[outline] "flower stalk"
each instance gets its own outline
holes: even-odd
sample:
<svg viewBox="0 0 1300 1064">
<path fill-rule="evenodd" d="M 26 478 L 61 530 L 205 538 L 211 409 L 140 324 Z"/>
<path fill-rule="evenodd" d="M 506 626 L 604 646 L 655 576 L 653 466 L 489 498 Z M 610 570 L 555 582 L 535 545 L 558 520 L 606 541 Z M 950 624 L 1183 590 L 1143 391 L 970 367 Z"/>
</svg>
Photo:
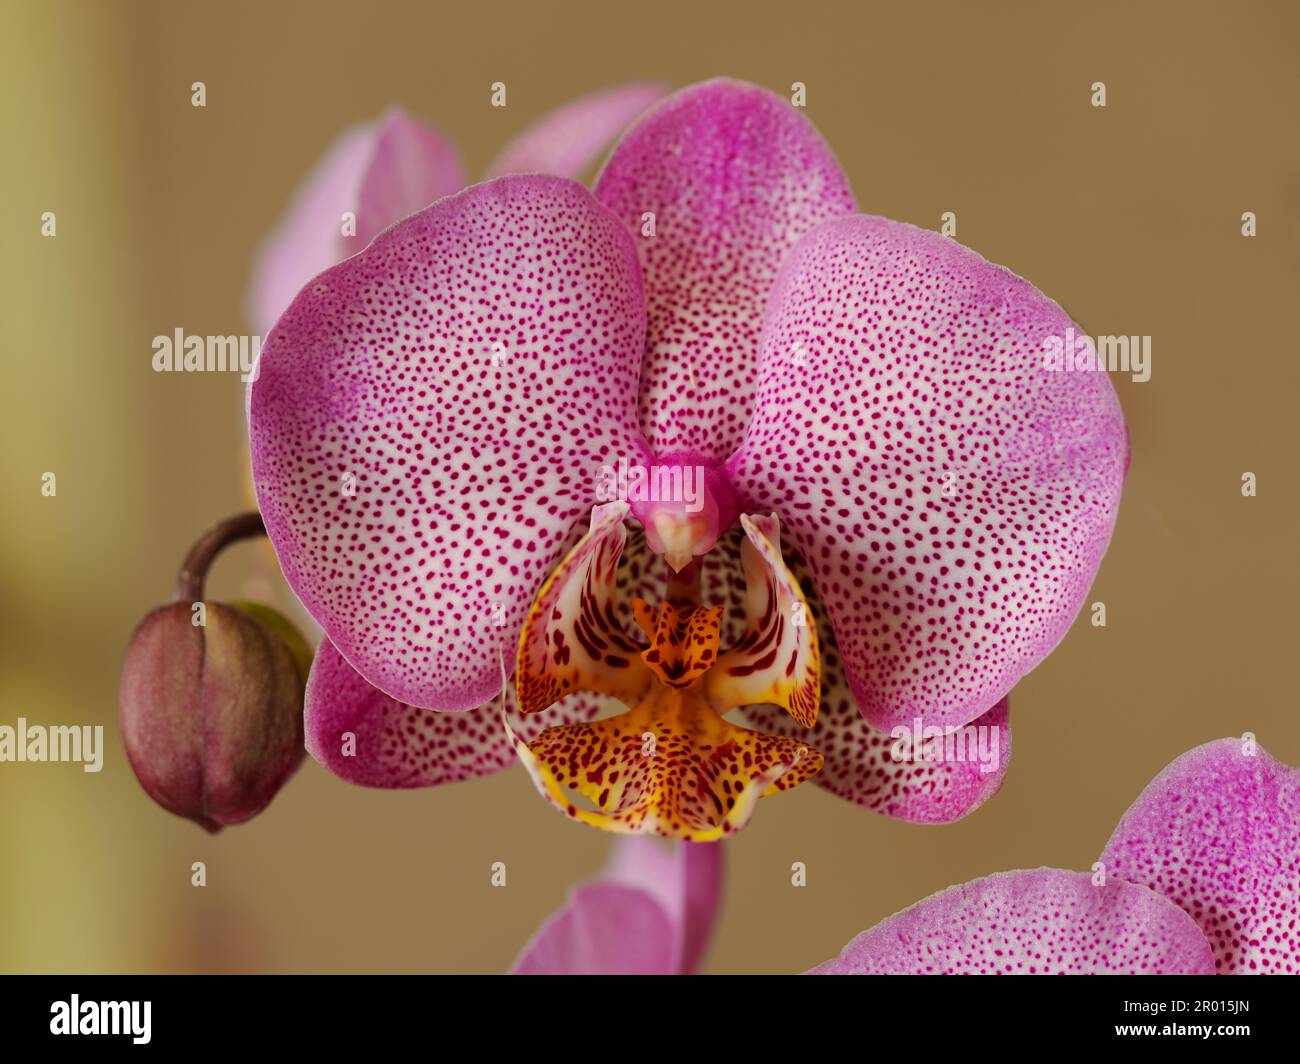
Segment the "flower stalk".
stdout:
<svg viewBox="0 0 1300 1064">
<path fill-rule="evenodd" d="M 266 535 L 265 525 L 260 512 L 250 511 L 231 516 L 211 526 L 195 541 L 186 555 L 176 575 L 173 601 L 194 603 L 203 599 L 207 573 L 215 559 L 227 546 L 244 539 Z"/>
</svg>

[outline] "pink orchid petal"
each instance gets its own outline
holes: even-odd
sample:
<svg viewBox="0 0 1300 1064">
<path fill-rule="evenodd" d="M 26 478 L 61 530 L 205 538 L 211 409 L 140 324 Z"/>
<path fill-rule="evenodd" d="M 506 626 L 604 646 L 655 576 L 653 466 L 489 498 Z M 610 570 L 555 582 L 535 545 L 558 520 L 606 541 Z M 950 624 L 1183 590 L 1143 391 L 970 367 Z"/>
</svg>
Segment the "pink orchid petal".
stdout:
<svg viewBox="0 0 1300 1064">
<path fill-rule="evenodd" d="M 249 315 L 258 333 L 264 337 L 306 281 L 347 255 L 341 229 L 343 212 L 356 209 L 357 189 L 375 141 L 372 123 L 352 127 L 339 136 L 295 193 L 287 214 L 263 246 L 256 261 L 248 295 Z"/>
<path fill-rule="evenodd" d="M 322 641 L 313 663 L 305 693 L 305 745 L 311 756 L 340 778 L 357 785 L 381 788 L 429 787 L 487 776 L 515 764 L 516 756 L 502 723 L 499 700 L 461 713 L 442 713 L 401 703 L 371 685 L 350 666 L 327 639 Z M 569 697 L 545 713 L 524 718 L 518 713 L 512 685 L 508 687 L 511 724 L 529 742 L 550 725 L 588 721 L 619 707 L 614 701 L 585 691 Z"/>
<path fill-rule="evenodd" d="M 648 330 L 641 393 L 641 426 L 657 455 L 687 451 L 707 461 L 722 462 L 742 439 L 752 406 L 762 310 L 781 260 L 797 239 L 821 221 L 856 210 L 848 185 L 833 155 L 810 122 L 786 100 L 753 85 L 717 79 L 679 91 L 649 112 L 624 136 L 596 182 L 596 194 L 634 233 L 646 279 Z M 647 213 L 654 215 L 654 236 L 645 236 Z"/>
<path fill-rule="evenodd" d="M 467 181 L 456 147 L 447 138 L 398 109 L 392 109 L 379 124 L 369 163 L 359 187 L 357 231 L 352 250 L 359 250 L 390 225 L 461 189 Z"/>
<path fill-rule="evenodd" d="M 611 859 L 604 873 L 606 879 L 648 891 L 659 901 L 674 923 L 680 940 L 680 956 L 677 970 L 684 974 L 694 973 L 711 938 L 720 910 L 724 874 L 723 843 L 664 842 L 646 836 L 620 836 L 615 842 Z"/>
<path fill-rule="evenodd" d="M 1106 373 L 1046 369 L 1043 341 L 1073 327 L 1063 311 L 1026 282 L 943 236 L 885 219 L 859 216 L 827 222 L 802 240 L 784 264 L 766 313 L 756 414 L 743 446 L 728 464 L 730 480 L 751 505 L 775 510 L 809 564 L 834 628 L 837 646 L 859 706 L 869 723 L 884 732 L 920 717 L 928 724 L 963 725 L 988 711 L 1063 638 L 1086 594 L 1111 536 L 1128 459 L 1128 440 L 1118 400 Z"/>
<path fill-rule="evenodd" d="M 1300 974 L 1300 770 L 1276 761 L 1261 748 L 1238 739 L 1223 739 L 1197 747 L 1172 762 L 1145 790 L 1120 821 L 1101 858 L 1108 874 L 1150 887 L 1186 910 L 1212 944 L 1217 970 L 1222 974 Z"/>
<path fill-rule="evenodd" d="M 791 549 L 786 560 L 801 586 L 818 629 L 821 664 L 821 697 L 817 723 L 807 730 L 777 705 L 749 706 L 740 711 L 746 722 L 757 730 L 805 741 L 824 755 L 824 766 L 812 781 L 840 797 L 895 819 L 927 824 L 951 823 L 967 815 L 999 792 L 1010 766 L 1011 740 L 1008 697 L 971 723 L 991 731 L 973 735 L 990 759 L 996 742 L 996 769 L 983 772 L 979 760 L 894 760 L 897 738 L 872 727 L 862 718 L 848 683 L 829 622 L 805 562 Z M 724 606 L 722 646 L 734 644 L 744 632 L 745 588 L 739 550 L 746 534 L 737 522 L 701 560 L 702 603 Z M 629 605 L 633 596 L 656 602 L 663 597 L 662 559 L 650 554 L 638 529 L 630 528 L 619 588 L 620 618 L 629 629 L 633 622 Z M 965 734 L 959 747 L 954 740 L 952 750 L 970 751 Z"/>
<path fill-rule="evenodd" d="M 265 336 L 305 283 L 324 270 L 361 249 L 382 229 L 437 199 L 457 191 L 465 182 L 464 172 L 453 145 L 440 133 L 394 108 L 382 120 L 352 127 L 339 137 L 296 192 L 287 214 L 260 252 L 249 291 L 249 314 L 259 335 Z M 357 212 L 356 236 L 343 236 L 343 213 Z"/>
<path fill-rule="evenodd" d="M 898 739 L 864 722 L 847 684 L 841 681 L 829 687 L 829 670 L 822 673 L 822 711 L 812 729 L 808 731 L 775 706 L 749 706 L 744 715 L 759 730 L 803 740 L 826 756 L 826 763 L 812 781 L 833 794 L 888 817 L 914 823 L 951 823 L 976 810 L 1000 790 L 1011 760 L 1010 708 L 1007 697 L 967 727 L 987 728 L 982 737 L 978 732 L 957 732 L 948 749 L 958 752 L 956 758 L 927 760 L 927 745 L 910 742 L 903 748 Z M 984 772 L 972 743 L 984 743 L 992 769 Z M 992 756 L 996 740 L 997 758 Z"/>
<path fill-rule="evenodd" d="M 617 883 L 597 883 L 576 888 L 565 906 L 546 921 L 509 970 L 515 975 L 669 975 L 677 973 L 677 943 L 671 918 L 651 892 Z"/>
<path fill-rule="evenodd" d="M 893 733 L 878 731 L 863 718 L 846 677 L 829 622 L 816 596 L 809 598 L 810 611 L 816 619 L 821 653 L 821 701 L 817 721 L 811 730 L 803 728 L 778 706 L 755 706 L 744 709 L 744 715 L 757 729 L 804 740 L 824 755 L 824 766 L 812 782 L 840 797 L 895 819 L 924 824 L 950 823 L 967 815 L 999 791 L 1009 768 L 1011 749 L 1008 697 L 948 739 L 927 740 L 920 720 Z M 796 557 L 790 565 L 807 593 L 812 586 L 804 563 Z"/>
<path fill-rule="evenodd" d="M 833 975 L 876 974 L 1213 974 L 1214 964 L 1208 942 L 1187 914 L 1156 892 L 1111 877 L 1104 886 L 1094 886 L 1088 874 L 1048 868 L 998 873 L 938 892 L 855 937 L 837 957 L 811 970 L 810 974 Z"/>
<path fill-rule="evenodd" d="M 664 94 L 664 87 L 658 83 L 632 83 L 586 95 L 544 115 L 508 144 L 487 169 L 488 178 L 509 174 L 538 172 L 577 179 L 588 169 L 631 122 Z"/>
<path fill-rule="evenodd" d="M 971 752 L 970 735 L 997 768 L 985 772 L 979 760 L 895 760 L 894 752 L 906 753 L 892 733 L 879 731 L 862 718 L 845 673 L 832 630 L 805 561 L 794 551 L 786 547 L 789 567 L 801 585 L 817 627 L 821 662 L 821 696 L 817 723 L 809 731 L 778 706 L 746 706 L 740 714 L 755 729 L 805 741 L 824 755 L 824 765 L 812 782 L 838 796 L 892 818 L 923 824 L 951 823 L 967 815 L 998 793 L 1009 769 L 1012 741 L 1007 696 L 970 725 L 988 731 L 962 734 L 960 747 L 954 737 L 951 751 Z M 702 559 L 702 603 L 724 606 L 722 645 L 733 645 L 744 632 L 745 583 L 739 555 L 745 532 L 737 522 Z M 649 553 L 638 530 L 631 529 L 624 557 L 633 561 L 620 572 L 620 604 L 629 603 L 633 595 L 655 602 L 663 596 L 662 561 Z M 632 625 L 629 608 L 624 624 Z M 912 723 L 905 730 L 913 735 Z"/>
<path fill-rule="evenodd" d="M 548 919 L 511 968 L 514 974 L 693 974 L 711 935 L 720 903 L 723 852 L 721 843 L 664 843 L 645 837 L 624 836 L 616 840 L 611 858 L 598 881 L 574 889 L 564 907 Z"/>
<path fill-rule="evenodd" d="M 836 795 L 889 817 L 924 824 L 950 823 L 972 812 L 1000 790 L 1010 764 L 1011 740 L 1007 697 L 970 725 L 983 731 L 958 733 L 938 747 L 915 742 L 916 729 L 926 726 L 920 720 L 905 728 L 907 744 L 901 745 L 900 736 L 875 729 L 862 717 L 845 673 L 829 621 L 805 561 L 787 546 L 787 564 L 801 586 L 816 626 L 820 651 L 820 704 L 815 727 L 807 730 L 778 705 L 760 705 L 744 707 L 741 715 L 756 729 L 807 742 L 824 755 L 824 765 L 812 782 Z M 742 532 L 737 525 L 704 559 L 702 602 L 726 605 L 724 645 L 734 641 L 742 630 L 744 585 L 738 555 Z M 929 760 L 929 749 L 943 749 L 946 759 Z M 913 757 L 913 749 L 921 750 L 922 757 Z"/>
<path fill-rule="evenodd" d="M 259 505 L 287 581 L 342 655 L 371 683 L 401 702 L 443 711 L 482 706 L 500 689 L 499 646 L 513 647 L 530 601 L 595 501 L 600 468 L 618 456 L 641 454 L 635 421 L 636 383 L 644 336 L 643 292 L 634 247 L 623 227 L 576 182 L 534 175 L 497 179 L 440 201 L 382 233 L 366 250 L 324 273 L 300 293 L 265 343 L 250 395 L 250 445 Z"/>
</svg>

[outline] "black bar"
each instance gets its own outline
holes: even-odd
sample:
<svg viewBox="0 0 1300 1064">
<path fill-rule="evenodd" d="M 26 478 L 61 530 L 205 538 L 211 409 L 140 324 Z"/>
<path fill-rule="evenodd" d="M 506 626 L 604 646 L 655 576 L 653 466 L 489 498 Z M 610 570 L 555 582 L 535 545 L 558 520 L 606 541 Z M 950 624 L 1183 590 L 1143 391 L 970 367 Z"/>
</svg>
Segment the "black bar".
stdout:
<svg viewBox="0 0 1300 1064">
<path fill-rule="evenodd" d="M 0 976 L 0 1044 L 10 1060 L 9 1049 L 154 1052 L 201 1050 L 203 1055 L 283 1044 L 301 1052 L 377 1052 L 422 1046 L 431 1059 L 477 1050 L 494 1055 L 512 1043 L 565 1056 L 589 1047 L 632 1042 L 667 1052 L 688 1029 L 697 1028 L 702 1050 L 711 1043 L 733 1050 L 750 1043 L 806 1064 L 857 1044 L 865 1058 L 888 1053 L 890 1044 L 915 1049 L 941 1046 L 1112 1048 L 1126 1043 L 1184 1051 L 1199 1042 L 1220 1053 L 1236 1042 L 1253 1049 L 1293 1044 L 1299 983 L 1285 977 L 1263 979 L 1187 977 L 889 978 L 705 977 L 636 986 L 633 980 L 431 976 L 49 976 Z M 78 1033 L 53 1033 L 52 1027 L 66 1027 L 76 995 Z M 80 1033 L 100 1025 L 120 1033 Z"/>
</svg>

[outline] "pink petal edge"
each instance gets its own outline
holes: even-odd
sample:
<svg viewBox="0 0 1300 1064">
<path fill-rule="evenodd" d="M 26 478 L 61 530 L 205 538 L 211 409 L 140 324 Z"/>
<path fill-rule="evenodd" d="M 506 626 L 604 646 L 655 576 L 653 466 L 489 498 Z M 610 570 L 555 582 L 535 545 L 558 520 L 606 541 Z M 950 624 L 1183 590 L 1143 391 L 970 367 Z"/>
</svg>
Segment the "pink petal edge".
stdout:
<svg viewBox="0 0 1300 1064">
<path fill-rule="evenodd" d="M 479 707 L 463 712 L 439 712 L 399 702 L 370 684 L 352 667 L 326 638 L 318 648 L 306 686 L 304 713 L 305 744 L 312 757 L 335 775 L 351 784 L 387 789 L 429 787 L 483 777 L 507 768 L 516 762 L 515 752 L 501 721 L 500 696 Z M 586 691 L 572 695 L 546 712 L 525 718 L 518 713 L 513 685 L 507 685 L 511 725 L 529 742 L 548 726 L 591 720 L 619 706 L 610 699 Z"/>
<path fill-rule="evenodd" d="M 1121 819 L 1100 858 L 1110 874 L 1141 884 L 1169 898 L 1190 914 L 1212 945 L 1217 969 L 1221 974 L 1300 974 L 1300 770 L 1275 760 L 1252 740 L 1228 738 L 1201 745 L 1177 758 L 1152 781 Z"/>
<path fill-rule="evenodd" d="M 651 838 L 626 836 L 616 839 L 608 864 L 596 881 L 574 888 L 566 904 L 543 924 L 509 970 L 514 974 L 690 974 L 695 972 L 712 932 L 719 908 L 723 871 L 723 844 L 664 843 Z"/>
<path fill-rule="evenodd" d="M 1113 531 L 1128 458 L 1128 438 L 1114 388 L 1104 371 L 1054 371 L 1045 365 L 1044 340 L 1074 327 L 1063 310 L 1021 279 L 939 234 L 881 218 L 856 216 L 826 222 L 803 239 L 785 261 L 766 310 L 756 411 L 743 445 L 726 465 L 730 480 L 749 505 L 775 509 L 813 572 L 853 692 L 865 718 L 881 732 L 913 722 L 961 726 L 982 715 L 1063 639 L 1088 591 Z"/>
<path fill-rule="evenodd" d="M 401 108 L 391 108 L 381 119 L 353 126 L 340 135 L 298 188 L 285 215 L 257 256 L 247 299 L 249 316 L 259 335 L 265 337 L 302 287 L 319 273 L 366 246 L 376 233 L 437 199 L 460 190 L 466 178 L 454 145 L 439 131 L 407 115 Z M 356 212 L 356 235 L 343 236 L 343 213 Z"/>
<path fill-rule="evenodd" d="M 590 167 L 629 124 L 665 93 L 662 83 L 640 82 L 588 94 L 545 114 L 506 145 L 485 171 L 488 178 L 515 173 L 542 173 L 577 179 Z"/>
<path fill-rule="evenodd" d="M 812 969 L 808 975 L 913 974 L 1213 974 L 1214 966 L 1209 944 L 1186 913 L 1158 893 L 1112 877 L 1102 886 L 1094 886 L 1090 874 L 1047 868 L 1000 873 L 948 888 L 903 910 L 853 939 L 839 956 Z"/>
<path fill-rule="evenodd" d="M 762 311 L 779 264 L 798 238 L 821 221 L 856 210 L 849 186 L 834 156 L 809 120 L 784 98 L 753 85 L 723 78 L 684 88 L 648 111 L 622 138 L 595 183 L 595 196 L 622 220 L 634 237 L 645 276 L 648 322 L 640 405 L 641 431 L 659 456 L 686 451 L 712 464 L 722 462 L 741 440 L 752 408 Z M 648 216 L 653 216 L 654 236 L 647 236 Z"/>
<path fill-rule="evenodd" d="M 528 605 L 594 501 L 600 468 L 626 455 L 639 462 L 643 448 L 635 427 L 635 394 L 644 336 L 643 291 L 634 249 L 626 232 L 580 185 L 562 178 L 502 177 L 440 201 L 385 231 L 364 251 L 327 271 L 301 292 L 267 339 L 249 397 L 250 447 L 260 509 L 288 584 L 339 651 L 370 682 L 402 703 L 455 712 L 484 704 L 499 690 L 502 653 L 511 672 L 512 652 Z"/>
</svg>

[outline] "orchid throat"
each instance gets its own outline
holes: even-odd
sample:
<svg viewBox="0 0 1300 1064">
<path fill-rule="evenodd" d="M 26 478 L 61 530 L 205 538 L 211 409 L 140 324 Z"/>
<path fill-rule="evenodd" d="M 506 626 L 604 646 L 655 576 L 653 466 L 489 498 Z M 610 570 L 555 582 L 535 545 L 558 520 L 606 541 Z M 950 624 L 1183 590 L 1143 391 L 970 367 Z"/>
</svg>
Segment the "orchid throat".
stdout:
<svg viewBox="0 0 1300 1064">
<path fill-rule="evenodd" d="M 721 469 L 699 461 L 688 455 L 670 455 L 647 464 L 620 458 L 615 465 L 602 468 L 597 497 L 603 501 L 627 501 L 632 514 L 643 525 L 647 544 L 654 553 L 662 555 L 674 572 L 680 572 L 693 560 L 706 554 L 739 515 L 737 500 Z"/>
<path fill-rule="evenodd" d="M 543 795 L 568 816 L 606 830 L 622 833 L 650 833 L 696 841 L 713 841 L 745 826 L 759 797 L 792 787 L 819 772 L 823 755 L 799 740 L 752 731 L 724 721 L 723 714 L 745 705 L 776 704 L 807 728 L 815 722 L 819 700 L 819 661 L 815 626 L 799 623 L 806 613 L 802 592 L 782 560 L 776 517 L 740 516 L 746 539 L 741 549 L 746 585 L 743 631 L 726 649 L 720 647 L 724 607 L 700 605 L 701 563 L 688 557 L 667 582 L 667 600 L 656 607 L 637 597 L 629 606 L 639 638 L 624 626 L 618 594 L 618 563 L 627 537 L 623 521 L 632 508 L 626 501 L 595 507 L 590 529 L 541 588 L 521 634 L 516 679 L 519 710 L 525 715 L 540 712 L 570 694 L 584 690 L 611 696 L 629 707 L 627 712 L 604 720 L 551 727 L 527 744 L 506 724 L 517 752 Z M 655 509 L 653 514 L 667 523 L 674 511 Z"/>
</svg>

